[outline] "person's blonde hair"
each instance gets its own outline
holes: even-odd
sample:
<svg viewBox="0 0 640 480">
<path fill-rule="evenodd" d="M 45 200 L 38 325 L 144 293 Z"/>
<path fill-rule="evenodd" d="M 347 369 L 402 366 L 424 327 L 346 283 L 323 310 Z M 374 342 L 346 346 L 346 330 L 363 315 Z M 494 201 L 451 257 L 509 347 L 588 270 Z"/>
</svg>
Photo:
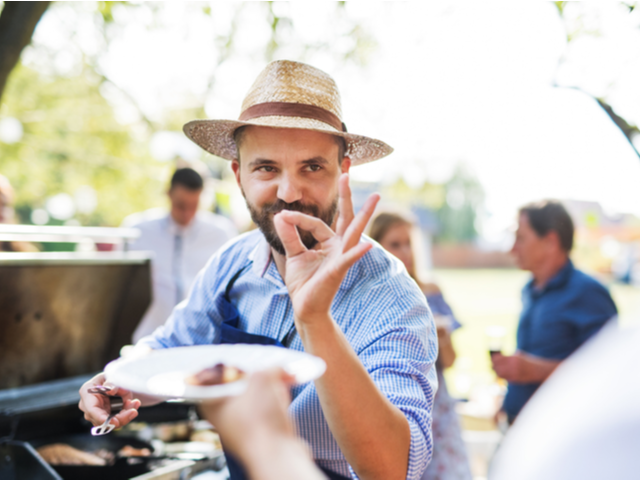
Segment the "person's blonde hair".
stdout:
<svg viewBox="0 0 640 480">
<path fill-rule="evenodd" d="M 392 227 L 399 225 L 405 225 L 413 227 L 414 223 L 403 215 L 398 213 L 386 212 L 382 212 L 375 217 L 372 221 L 369 230 L 369 236 L 374 240 L 379 243 Z"/>
</svg>

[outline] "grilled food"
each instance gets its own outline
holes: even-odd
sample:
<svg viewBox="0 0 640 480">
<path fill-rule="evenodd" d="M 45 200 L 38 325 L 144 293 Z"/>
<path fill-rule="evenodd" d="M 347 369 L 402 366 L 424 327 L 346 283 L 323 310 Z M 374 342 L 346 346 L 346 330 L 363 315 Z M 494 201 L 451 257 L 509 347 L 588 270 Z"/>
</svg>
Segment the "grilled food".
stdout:
<svg viewBox="0 0 640 480">
<path fill-rule="evenodd" d="M 80 465 L 103 466 L 107 465 L 107 461 L 94 454 L 79 450 L 66 444 L 57 443 L 44 446 L 36 449 L 40 456 L 50 465 Z"/>
<path fill-rule="evenodd" d="M 147 448 L 142 448 L 138 449 L 133 447 L 128 444 L 118 451 L 118 456 L 123 457 L 147 457 L 151 455 L 151 450 Z"/>
<path fill-rule="evenodd" d="M 191 385 L 202 386 L 209 386 L 220 385 L 233 382 L 242 379 L 246 374 L 245 372 L 235 367 L 219 363 L 211 367 L 207 368 L 195 374 L 185 378 L 185 382 Z"/>
</svg>

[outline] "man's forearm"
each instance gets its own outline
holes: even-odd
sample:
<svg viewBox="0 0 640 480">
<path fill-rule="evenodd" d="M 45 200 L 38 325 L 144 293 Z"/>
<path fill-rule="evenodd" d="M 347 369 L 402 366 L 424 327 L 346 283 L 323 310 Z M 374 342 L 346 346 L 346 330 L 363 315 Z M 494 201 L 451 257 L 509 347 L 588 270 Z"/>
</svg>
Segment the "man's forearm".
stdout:
<svg viewBox="0 0 640 480">
<path fill-rule="evenodd" d="M 297 322 L 298 330 L 306 351 L 323 359 L 327 365 L 326 373 L 315 382 L 316 387 L 326 420 L 346 459 L 362 479 L 380 479 L 389 480 L 406 478 L 411 437 L 409 424 L 403 413 L 388 400 L 378 389 L 340 329 L 331 318 L 327 317 L 321 321 L 316 320 L 308 323 Z"/>
</svg>

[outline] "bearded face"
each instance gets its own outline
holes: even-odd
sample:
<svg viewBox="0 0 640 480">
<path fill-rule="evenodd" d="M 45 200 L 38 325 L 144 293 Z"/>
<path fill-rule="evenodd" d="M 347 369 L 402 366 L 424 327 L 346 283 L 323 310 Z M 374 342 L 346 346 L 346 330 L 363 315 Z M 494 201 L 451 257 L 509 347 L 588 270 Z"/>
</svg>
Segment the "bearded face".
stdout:
<svg viewBox="0 0 640 480">
<path fill-rule="evenodd" d="M 274 215 L 283 210 L 297 211 L 320 219 L 330 227 L 333 223 L 337 213 L 338 201 L 338 197 L 335 198 L 328 208 L 322 210 L 319 206 L 311 204 L 307 205 L 298 201 L 290 203 L 277 199 L 274 203 L 266 204 L 260 207 L 251 204 L 245 194 L 245 199 L 253 221 L 259 228 L 265 237 L 270 246 L 281 255 L 285 255 L 285 250 L 281 241 L 277 234 L 273 220 Z M 302 242 L 306 248 L 311 249 L 315 247 L 318 242 L 312 234 L 306 230 L 298 229 L 299 234 Z"/>
<path fill-rule="evenodd" d="M 297 211 L 319 219 L 329 226 L 333 225 L 338 209 L 340 175 L 348 172 L 350 165 L 349 157 L 339 158 L 341 153 L 335 136 L 311 130 L 254 126 L 243 127 L 241 138 L 237 139 L 238 157 L 231 165 L 254 222 L 260 229 L 273 250 L 282 255 L 286 253 L 274 226 L 274 216 L 283 210 Z M 297 230 L 305 248 L 311 249 L 319 243 L 309 231 Z"/>
</svg>

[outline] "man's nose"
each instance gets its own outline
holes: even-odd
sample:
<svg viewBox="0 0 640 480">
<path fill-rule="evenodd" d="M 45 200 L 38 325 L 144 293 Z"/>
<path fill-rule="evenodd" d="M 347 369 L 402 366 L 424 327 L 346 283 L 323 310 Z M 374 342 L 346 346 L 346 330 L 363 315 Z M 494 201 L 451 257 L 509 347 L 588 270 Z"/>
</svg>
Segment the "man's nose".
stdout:
<svg viewBox="0 0 640 480">
<path fill-rule="evenodd" d="M 278 186 L 278 190 L 277 195 L 279 199 L 287 203 L 292 203 L 301 199 L 302 195 L 302 190 L 300 185 L 298 181 L 291 175 L 285 174 L 281 176 L 281 180 Z"/>
</svg>

